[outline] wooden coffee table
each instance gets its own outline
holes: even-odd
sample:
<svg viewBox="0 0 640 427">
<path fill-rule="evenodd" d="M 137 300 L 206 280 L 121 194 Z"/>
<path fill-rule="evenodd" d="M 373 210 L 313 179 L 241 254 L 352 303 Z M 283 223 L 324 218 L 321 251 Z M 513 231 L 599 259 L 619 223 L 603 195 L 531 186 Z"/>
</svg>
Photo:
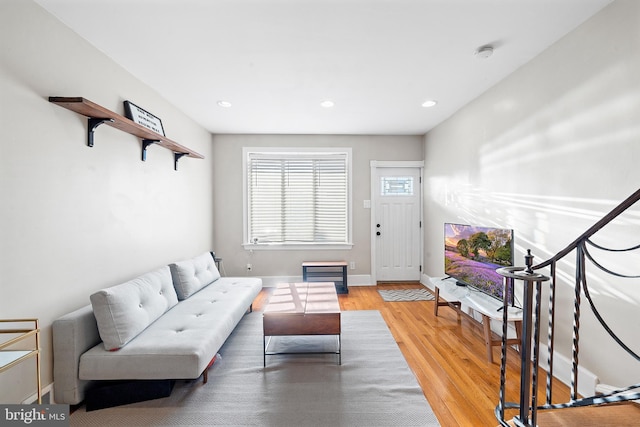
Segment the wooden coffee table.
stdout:
<svg viewBox="0 0 640 427">
<path fill-rule="evenodd" d="M 282 352 L 269 352 L 268 347 L 272 337 L 277 336 L 316 335 L 336 335 L 338 348 L 334 353 L 338 355 L 339 363 L 341 365 L 341 324 L 340 309 L 335 286 L 333 282 L 281 283 L 276 288 L 264 310 L 263 319 L 263 345 L 264 353 L 263 362 L 266 367 L 266 356 L 276 354 L 287 354 Z"/>
</svg>

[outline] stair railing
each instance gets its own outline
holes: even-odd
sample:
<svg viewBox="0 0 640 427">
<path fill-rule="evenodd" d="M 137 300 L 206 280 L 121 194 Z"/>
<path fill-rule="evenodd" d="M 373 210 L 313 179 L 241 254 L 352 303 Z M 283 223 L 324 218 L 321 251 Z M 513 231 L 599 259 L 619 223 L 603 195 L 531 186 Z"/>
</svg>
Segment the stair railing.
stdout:
<svg viewBox="0 0 640 427">
<path fill-rule="evenodd" d="M 501 425 L 506 426 L 512 425 L 505 421 L 504 409 L 519 409 L 519 415 L 513 418 L 513 423 L 517 426 L 536 426 L 537 409 L 554 409 L 592 405 L 640 399 L 640 388 L 640 382 L 605 393 L 587 397 L 578 397 L 579 365 L 579 347 L 580 307 L 583 294 L 596 318 L 605 330 L 619 346 L 633 358 L 640 363 L 640 356 L 621 340 L 602 317 L 591 297 L 587 277 L 586 265 L 588 260 L 599 270 L 611 275 L 622 278 L 639 279 L 640 275 L 625 275 L 603 267 L 589 252 L 589 246 L 605 251 L 622 253 L 640 250 L 640 244 L 624 249 L 610 249 L 594 243 L 590 238 L 596 233 L 640 200 L 640 188 L 565 248 L 549 259 L 532 267 L 532 259 L 530 253 L 526 258 L 527 269 L 519 268 L 500 269 L 505 279 L 505 284 L 508 292 L 513 292 L 514 280 L 519 279 L 524 280 L 525 302 L 523 309 L 523 331 L 532 331 L 522 335 L 522 341 L 519 349 L 521 354 L 521 375 L 520 400 L 518 404 L 505 402 L 506 368 L 506 330 L 503 326 L 500 401 L 496 409 L 496 416 Z M 575 250 L 576 262 L 573 319 L 571 382 L 569 403 L 552 404 L 555 329 L 556 299 L 557 281 L 556 276 L 558 262 Z M 546 395 L 545 404 L 537 405 L 539 345 L 541 283 L 549 281 L 549 301 L 546 379 Z M 535 272 L 547 267 L 550 269 L 550 278 Z M 532 295 L 535 288 L 535 307 Z M 507 315 L 505 298 L 505 323 Z M 529 366 L 532 362 L 533 372 Z"/>
</svg>

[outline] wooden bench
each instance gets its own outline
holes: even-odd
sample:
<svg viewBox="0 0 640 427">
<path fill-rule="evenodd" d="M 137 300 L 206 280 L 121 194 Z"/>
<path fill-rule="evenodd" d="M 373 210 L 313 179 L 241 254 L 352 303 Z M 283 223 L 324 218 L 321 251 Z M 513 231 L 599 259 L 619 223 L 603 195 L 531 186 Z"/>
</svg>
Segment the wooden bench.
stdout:
<svg viewBox="0 0 640 427">
<path fill-rule="evenodd" d="M 482 326 L 488 362 L 493 363 L 493 354 L 492 350 L 493 346 L 500 346 L 502 341 L 500 337 L 494 338 L 491 328 L 491 319 L 496 320 L 502 323 L 503 315 L 499 309 L 503 306 L 501 302 L 479 291 L 474 292 L 470 288 L 456 285 L 454 280 L 431 279 L 435 289 L 435 296 L 434 315 L 438 317 L 438 310 L 440 306 L 449 306 L 457 312 L 459 320 L 463 305 L 473 310 L 482 316 Z M 521 345 L 522 329 L 522 310 L 514 307 L 509 307 L 508 321 L 512 322 L 516 333 L 516 338 L 511 338 L 507 340 L 507 345 Z M 472 316 L 468 316 L 474 320 Z"/>
<path fill-rule="evenodd" d="M 302 263 L 303 278 L 303 282 L 334 282 L 336 288 L 336 292 L 340 294 L 344 294 L 348 293 L 347 273 L 347 261 L 308 261 Z"/>
</svg>

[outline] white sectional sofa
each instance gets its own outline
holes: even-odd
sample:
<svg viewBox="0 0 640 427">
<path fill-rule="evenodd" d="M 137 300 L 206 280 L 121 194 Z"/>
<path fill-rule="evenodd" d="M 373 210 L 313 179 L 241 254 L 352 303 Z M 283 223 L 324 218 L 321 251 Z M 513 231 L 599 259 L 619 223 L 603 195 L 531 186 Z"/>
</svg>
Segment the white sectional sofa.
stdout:
<svg viewBox="0 0 640 427">
<path fill-rule="evenodd" d="M 97 380 L 147 380 L 194 379 L 203 375 L 206 383 L 206 372 L 218 351 L 248 309 L 262 288 L 262 279 L 245 277 L 220 277 L 211 253 L 206 253 L 192 259 L 174 263 L 119 285 L 101 290 L 90 296 L 91 304 L 57 319 L 53 324 L 54 398 L 57 403 L 78 404 L 84 400 L 87 390 Z"/>
</svg>

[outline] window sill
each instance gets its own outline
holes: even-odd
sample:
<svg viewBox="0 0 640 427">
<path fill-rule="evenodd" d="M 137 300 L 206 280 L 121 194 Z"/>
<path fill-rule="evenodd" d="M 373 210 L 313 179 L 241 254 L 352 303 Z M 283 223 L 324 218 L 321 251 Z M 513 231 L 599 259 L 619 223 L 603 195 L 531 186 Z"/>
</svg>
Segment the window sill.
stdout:
<svg viewBox="0 0 640 427">
<path fill-rule="evenodd" d="M 353 246 L 353 243 L 337 244 L 321 244 L 317 243 L 299 244 L 284 244 L 276 243 L 270 244 L 260 243 L 262 244 L 245 243 L 243 246 L 245 250 L 252 250 L 256 251 L 261 250 L 333 250 L 351 250 Z"/>
</svg>

